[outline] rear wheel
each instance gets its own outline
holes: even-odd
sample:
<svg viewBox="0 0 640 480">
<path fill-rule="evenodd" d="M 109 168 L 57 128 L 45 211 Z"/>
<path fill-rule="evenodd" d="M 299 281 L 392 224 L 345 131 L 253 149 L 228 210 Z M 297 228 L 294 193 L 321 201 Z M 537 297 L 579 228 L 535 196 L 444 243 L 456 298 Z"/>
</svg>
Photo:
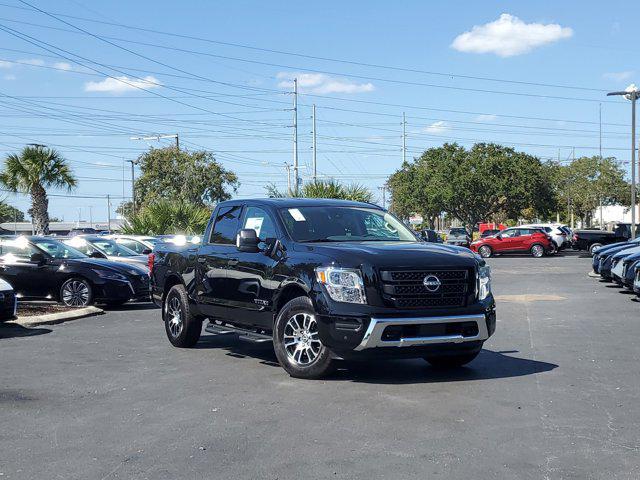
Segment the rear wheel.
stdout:
<svg viewBox="0 0 640 480">
<path fill-rule="evenodd" d="M 93 293 L 91 285 L 86 279 L 78 277 L 67 279 L 62 285 L 60 291 L 60 300 L 65 306 L 78 308 L 87 306 L 91 304 L 93 300 Z"/>
<path fill-rule="evenodd" d="M 273 336 L 274 349 L 280 365 L 293 377 L 311 379 L 319 378 L 328 374 L 335 368 L 331 357 L 331 353 L 328 348 L 324 346 L 319 338 L 316 316 L 311 300 L 307 297 L 298 297 L 288 302 L 279 313 L 275 322 Z"/>
<path fill-rule="evenodd" d="M 478 250 L 479 255 L 484 258 L 489 258 L 492 254 L 492 250 L 489 246 L 485 245 L 482 245 Z"/>
<path fill-rule="evenodd" d="M 540 244 L 535 244 L 531 247 L 530 251 L 531 255 L 536 258 L 540 258 L 544 256 L 545 252 L 544 246 Z"/>
<path fill-rule="evenodd" d="M 602 244 L 598 243 L 593 243 L 589 248 L 589 253 L 592 255 L 594 255 L 595 251 L 601 247 L 602 247 Z"/>
<path fill-rule="evenodd" d="M 194 346 L 199 339 L 202 328 L 202 319 L 194 315 L 191 311 L 186 291 L 183 285 L 174 285 L 169 291 L 166 296 L 163 308 L 163 319 L 167 336 L 172 345 L 183 348 L 188 348 Z"/>
<path fill-rule="evenodd" d="M 434 367 L 440 369 L 444 369 L 460 367 L 469 363 L 475 359 L 481 351 L 476 351 L 476 352 L 460 354 L 459 355 L 441 356 L 425 356 L 424 359 Z"/>
</svg>

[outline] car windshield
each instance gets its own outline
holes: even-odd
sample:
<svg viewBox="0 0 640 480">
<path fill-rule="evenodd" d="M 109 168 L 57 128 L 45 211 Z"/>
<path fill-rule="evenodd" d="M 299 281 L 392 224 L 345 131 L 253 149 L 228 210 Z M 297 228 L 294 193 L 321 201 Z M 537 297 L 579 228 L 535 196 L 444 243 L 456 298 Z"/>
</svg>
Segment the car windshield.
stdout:
<svg viewBox="0 0 640 480">
<path fill-rule="evenodd" d="M 466 235 L 466 230 L 462 228 L 453 228 L 449 231 L 449 235 Z"/>
<path fill-rule="evenodd" d="M 89 241 L 92 245 L 101 251 L 108 256 L 127 257 L 139 255 L 136 252 L 124 246 L 119 244 L 113 240 L 104 238 L 106 239 L 97 239 Z"/>
<path fill-rule="evenodd" d="M 85 254 L 74 248 L 59 241 L 51 239 L 36 239 L 32 241 L 37 247 L 44 251 L 52 257 L 58 259 L 73 259 L 86 258 Z"/>
<path fill-rule="evenodd" d="M 360 207 L 325 206 L 303 207 L 280 209 L 281 216 L 288 232 L 295 241 L 306 242 L 379 241 L 393 241 L 418 242 L 417 238 L 408 228 L 392 215 L 380 209 Z"/>
</svg>

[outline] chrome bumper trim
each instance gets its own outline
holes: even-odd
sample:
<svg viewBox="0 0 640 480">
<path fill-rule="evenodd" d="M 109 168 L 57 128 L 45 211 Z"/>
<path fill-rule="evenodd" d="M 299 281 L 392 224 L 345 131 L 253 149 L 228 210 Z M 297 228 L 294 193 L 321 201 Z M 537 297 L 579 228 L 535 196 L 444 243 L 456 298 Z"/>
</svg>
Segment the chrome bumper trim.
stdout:
<svg viewBox="0 0 640 480">
<path fill-rule="evenodd" d="M 370 348 L 383 347 L 394 347 L 415 346 L 446 343 L 460 343 L 476 341 L 483 341 L 488 338 L 488 334 L 485 315 L 483 314 L 475 315 L 444 316 L 434 317 L 383 318 L 372 318 L 360 344 L 354 350 L 359 351 Z M 475 321 L 478 327 L 478 335 L 471 337 L 465 337 L 461 335 L 455 335 L 401 338 L 400 340 L 388 341 L 382 340 L 382 333 L 387 326 L 447 323 L 468 322 Z"/>
</svg>

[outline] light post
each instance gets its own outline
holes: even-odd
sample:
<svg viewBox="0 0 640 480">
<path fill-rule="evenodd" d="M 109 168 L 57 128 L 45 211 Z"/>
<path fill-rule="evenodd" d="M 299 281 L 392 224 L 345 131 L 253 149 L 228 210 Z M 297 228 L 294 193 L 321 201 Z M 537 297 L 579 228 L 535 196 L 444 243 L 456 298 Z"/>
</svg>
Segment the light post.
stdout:
<svg viewBox="0 0 640 480">
<path fill-rule="evenodd" d="M 631 238 L 635 240 L 636 232 L 636 174 L 635 155 L 636 151 L 635 138 L 635 133 L 636 101 L 640 95 L 640 93 L 634 84 L 630 84 L 625 91 L 621 91 L 611 92 L 606 95 L 611 96 L 623 96 L 632 102 L 632 106 L 631 155 L 631 174 L 632 178 L 631 195 Z"/>
</svg>

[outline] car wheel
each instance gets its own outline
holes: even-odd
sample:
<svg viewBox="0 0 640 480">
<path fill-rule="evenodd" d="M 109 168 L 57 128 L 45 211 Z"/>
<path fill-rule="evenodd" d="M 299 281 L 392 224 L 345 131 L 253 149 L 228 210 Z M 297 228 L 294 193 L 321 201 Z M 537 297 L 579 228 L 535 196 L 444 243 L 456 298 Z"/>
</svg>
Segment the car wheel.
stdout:
<svg viewBox="0 0 640 480">
<path fill-rule="evenodd" d="M 492 249 L 488 246 L 486 245 L 482 245 L 478 250 L 478 252 L 482 258 L 487 258 L 491 257 L 492 253 Z"/>
<path fill-rule="evenodd" d="M 183 285 L 174 285 L 169 291 L 166 296 L 163 308 L 163 318 L 165 325 L 166 334 L 171 344 L 176 347 L 187 348 L 194 346 L 199 340 L 202 328 L 202 319 L 193 315 L 191 311 L 186 291 Z"/>
<path fill-rule="evenodd" d="M 542 244 L 535 244 L 531 247 L 530 251 L 532 256 L 536 258 L 540 258 L 544 256 L 545 250 Z"/>
<path fill-rule="evenodd" d="M 480 351 L 479 349 L 478 351 L 470 353 L 466 353 L 457 355 L 441 356 L 425 356 L 424 359 L 435 368 L 439 368 L 444 369 L 460 367 L 469 363 L 475 359 L 479 355 Z"/>
<path fill-rule="evenodd" d="M 589 252 L 592 256 L 593 255 L 595 254 L 595 250 L 603 246 L 599 243 L 593 243 L 589 248 Z"/>
<path fill-rule="evenodd" d="M 75 277 L 66 280 L 62 285 L 60 291 L 60 300 L 63 305 L 70 307 L 85 307 L 91 304 L 93 300 L 93 294 L 91 285 L 85 278 Z"/>
<path fill-rule="evenodd" d="M 307 297 L 297 297 L 286 304 L 279 313 L 274 324 L 273 335 L 274 350 L 280 364 L 292 377 L 310 379 L 320 378 L 330 373 L 334 368 L 334 362 L 331 357 L 331 353 L 327 347 L 323 345 L 319 337 L 316 316 L 311 300 Z"/>
</svg>

